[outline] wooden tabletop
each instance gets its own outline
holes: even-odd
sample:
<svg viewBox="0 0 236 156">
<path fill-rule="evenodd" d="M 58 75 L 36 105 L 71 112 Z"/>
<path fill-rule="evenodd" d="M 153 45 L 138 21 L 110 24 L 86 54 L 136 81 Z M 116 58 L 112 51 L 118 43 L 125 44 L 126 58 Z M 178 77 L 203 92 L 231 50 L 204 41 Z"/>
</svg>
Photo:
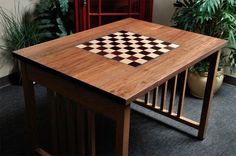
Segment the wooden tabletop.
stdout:
<svg viewBox="0 0 236 156">
<path fill-rule="evenodd" d="M 146 92 L 167 80 L 176 74 L 191 66 L 200 60 L 219 50 L 228 43 L 224 40 L 215 38 L 181 30 L 165 26 L 129 18 L 120 21 L 61 38 L 23 49 L 17 51 L 13 54 L 20 60 L 40 66 L 77 81 L 85 85 L 119 100 L 121 100 L 124 104 L 128 104 Z M 135 67 L 102 56 L 77 47 L 79 45 L 95 39 L 104 36 L 123 30 L 139 34 L 171 43 L 179 44 L 179 47 L 168 52 L 139 66 Z"/>
</svg>

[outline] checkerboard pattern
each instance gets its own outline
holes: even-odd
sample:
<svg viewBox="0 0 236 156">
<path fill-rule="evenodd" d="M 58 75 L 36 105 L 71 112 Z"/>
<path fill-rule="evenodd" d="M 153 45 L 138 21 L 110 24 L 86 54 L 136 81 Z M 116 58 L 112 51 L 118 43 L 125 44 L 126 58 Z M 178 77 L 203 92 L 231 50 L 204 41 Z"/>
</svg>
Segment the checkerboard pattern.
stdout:
<svg viewBox="0 0 236 156">
<path fill-rule="evenodd" d="M 167 42 L 157 39 L 130 32 L 122 30 L 123 31 L 116 32 L 109 35 L 105 36 L 77 45 L 76 47 L 86 50 L 93 53 L 98 54 L 107 58 L 111 59 L 136 67 L 158 57 L 159 56 L 172 50 L 179 47 L 179 45 Z"/>
</svg>

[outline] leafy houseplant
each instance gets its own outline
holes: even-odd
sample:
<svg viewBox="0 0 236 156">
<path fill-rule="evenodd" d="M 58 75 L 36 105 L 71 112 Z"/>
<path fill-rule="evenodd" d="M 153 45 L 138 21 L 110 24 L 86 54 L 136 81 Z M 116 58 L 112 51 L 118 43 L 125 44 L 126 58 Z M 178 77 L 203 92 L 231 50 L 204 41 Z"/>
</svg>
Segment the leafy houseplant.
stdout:
<svg viewBox="0 0 236 156">
<path fill-rule="evenodd" d="M 2 43 L 4 44 L 0 45 L 1 50 L 0 54 L 2 58 L 0 62 L 3 66 L 5 61 L 13 61 L 14 65 L 15 65 L 15 69 L 18 69 L 17 61 L 13 59 L 12 53 L 13 51 L 26 47 L 37 44 L 43 41 L 45 36 L 45 33 L 38 28 L 37 24 L 38 23 L 34 21 L 34 17 L 31 14 L 30 10 L 26 10 L 22 15 L 18 15 L 21 13 L 19 9 L 19 7 L 15 9 L 15 12 L 11 12 L 4 9 L 0 7 L 0 22 L 3 28 L 3 33 L 1 37 Z"/>
<path fill-rule="evenodd" d="M 232 71 L 236 69 L 236 39 L 235 41 L 236 35 L 236 0 L 177 0 L 177 2 L 173 5 L 177 8 L 172 18 L 172 20 L 177 28 L 183 29 L 189 31 L 195 32 L 219 38 L 228 40 L 228 46 L 224 48 L 227 49 L 228 53 L 227 55 L 223 54 L 221 56 L 218 70 L 222 72 L 224 65 L 230 65 Z M 208 71 L 209 63 L 206 59 L 193 66 L 190 70 L 190 72 L 195 73 L 201 74 Z M 229 61 L 225 61 L 227 57 Z"/>
<path fill-rule="evenodd" d="M 72 6 L 70 1 L 68 0 L 40 0 L 38 4 L 36 5 L 34 14 L 41 30 L 49 32 L 48 33 L 48 40 L 54 39 L 56 38 L 65 36 L 71 34 L 74 28 L 73 27 L 73 22 L 71 18 L 69 17 L 72 17 L 70 11 Z"/>
<path fill-rule="evenodd" d="M 235 37 L 236 39 L 236 1 L 234 0 L 183 0 L 179 0 L 173 5 L 177 8 L 172 18 L 172 20 L 177 28 L 183 29 L 189 31 L 195 32 L 211 36 L 228 40 L 229 44 L 226 48 L 227 48 L 229 52 L 229 56 L 230 64 L 232 68 L 230 69 L 235 69 L 236 65 L 236 48 L 235 46 L 236 42 Z M 204 61 L 194 67 L 196 71 L 203 72 L 202 71 L 207 71 L 208 67 L 207 61 Z M 220 67 L 221 69 L 225 62 L 225 56 L 222 55 Z"/>
<path fill-rule="evenodd" d="M 26 9 L 21 11 L 19 3 L 15 8 L 14 12 L 11 12 L 0 7 L 0 22 L 3 28 L 3 34 L 0 35 L 2 42 L 0 46 L 0 68 L 8 62 L 13 62 L 14 67 L 12 71 L 19 71 L 18 62 L 13 58 L 12 53 L 13 51 L 44 42 L 45 41 L 65 36 L 71 33 L 73 24 L 72 24 L 68 17 L 70 15 L 69 10 L 69 0 L 41 0 L 37 3 L 34 11 L 30 11 L 30 9 Z"/>
</svg>

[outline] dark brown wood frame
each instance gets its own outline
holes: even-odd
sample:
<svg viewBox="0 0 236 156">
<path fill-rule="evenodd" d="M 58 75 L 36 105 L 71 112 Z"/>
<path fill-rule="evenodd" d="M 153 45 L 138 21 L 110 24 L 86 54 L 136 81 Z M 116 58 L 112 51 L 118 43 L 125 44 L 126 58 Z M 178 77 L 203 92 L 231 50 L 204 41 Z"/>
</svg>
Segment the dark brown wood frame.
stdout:
<svg viewBox="0 0 236 156">
<path fill-rule="evenodd" d="M 90 151 L 89 155 L 96 155 L 95 141 L 94 112 L 101 114 L 116 121 L 116 149 L 117 155 L 128 155 L 129 132 L 130 120 L 130 106 L 125 105 L 116 101 L 103 96 L 96 93 L 83 86 L 55 75 L 47 71 L 27 63 L 21 62 L 22 76 L 25 99 L 26 108 L 29 127 L 31 131 L 31 139 L 33 151 L 40 155 L 51 155 L 40 148 L 37 137 L 38 136 L 36 123 L 36 113 L 34 93 L 33 84 L 33 80 L 48 88 L 48 94 L 51 110 L 55 102 L 54 95 L 58 93 L 78 103 L 78 107 L 77 111 L 80 112 L 78 118 L 83 120 L 81 108 L 85 108 L 89 110 L 88 117 L 89 133 L 88 144 Z M 210 56 L 211 63 L 209 73 L 203 105 L 200 123 L 198 123 L 182 116 L 183 107 L 186 85 L 187 69 L 179 74 L 183 76 L 183 82 L 184 84 L 181 93 L 181 97 L 179 103 L 178 113 L 176 114 L 172 112 L 173 108 L 173 103 L 168 110 L 165 107 L 167 86 L 168 82 L 166 81 L 163 85 L 164 89 L 163 90 L 161 105 L 158 107 L 156 102 L 152 103 L 149 102 L 150 96 L 150 90 L 145 96 L 145 101 L 138 99 L 134 102 L 146 108 L 154 111 L 175 120 L 194 128 L 198 130 L 198 139 L 204 139 L 206 135 L 208 120 L 212 97 L 212 86 L 213 85 L 220 54 L 220 52 L 216 52 Z M 85 154 L 84 139 L 83 137 L 79 137 L 80 143 L 80 154 Z M 174 84 L 171 101 L 175 98 L 176 92 L 177 75 L 174 78 Z M 52 118 L 51 122 L 52 128 L 52 134 L 55 134 L 55 123 Z M 84 136 L 83 123 L 79 125 L 83 128 L 79 131 L 79 136 Z M 54 147 L 57 143 L 57 140 L 53 136 L 52 143 Z M 154 93 L 157 94 L 158 88 L 154 89 Z M 157 96 L 155 96 L 153 101 L 157 101 Z M 54 116 L 55 112 L 51 111 L 52 116 Z M 55 147 L 52 149 L 56 150 Z"/>
<path fill-rule="evenodd" d="M 40 148 L 37 130 L 35 100 L 34 94 L 33 81 L 37 82 L 48 89 L 48 95 L 51 118 L 51 125 L 52 133 L 56 133 L 57 128 L 57 124 L 63 128 L 59 133 L 59 135 L 69 131 L 68 138 L 72 143 L 71 137 L 76 136 L 77 141 L 79 143 L 78 154 L 95 155 L 96 153 L 94 117 L 94 113 L 100 114 L 115 121 L 116 125 L 116 155 L 128 155 L 129 132 L 130 120 L 130 106 L 131 102 L 135 102 L 140 105 L 198 130 L 198 139 L 204 139 L 206 135 L 208 121 L 213 93 L 212 88 L 214 82 L 220 55 L 219 50 L 228 43 L 224 40 L 218 39 L 202 35 L 150 23 L 133 19 L 126 19 L 121 21 L 110 24 L 97 28 L 38 45 L 24 49 L 14 53 L 14 54 L 20 61 L 25 100 L 29 129 L 31 133 L 32 150 L 40 155 L 49 155 L 47 152 Z M 101 57 L 87 52 L 75 47 L 78 43 L 90 40 L 97 35 L 99 36 L 123 29 L 142 33 L 162 39 L 179 42 L 182 46 L 168 53 L 137 68 L 130 67 L 124 64 Z M 183 112 L 188 68 L 207 57 L 210 61 L 210 65 L 200 121 L 199 123 L 185 117 Z M 76 102 L 76 115 L 74 115 L 78 123 L 74 125 L 79 126 L 75 136 L 74 133 L 72 129 L 65 130 L 61 123 L 55 122 L 55 119 L 67 120 L 63 117 L 68 114 L 73 114 L 69 105 L 70 101 Z M 177 112 L 174 111 L 174 103 L 176 96 L 176 88 L 178 79 L 182 82 Z M 57 155 L 57 151 L 61 146 L 54 134 L 52 137 L 52 149 L 51 154 Z M 169 85 L 172 88 L 169 108 L 167 108 L 167 89 Z M 60 99 L 65 97 L 70 100 L 64 106 L 64 108 L 57 108 L 57 105 L 61 107 L 63 103 Z M 160 86 L 161 88 L 161 99 L 157 100 Z M 76 145 L 71 145 L 69 150 L 73 151 L 76 149 Z M 150 96 L 151 92 L 154 93 L 153 100 L 151 104 Z M 73 126 L 69 123 L 66 123 L 67 128 Z M 144 100 L 136 99 L 145 96 Z M 106 85 L 108 81 L 111 85 Z M 86 129 L 87 136 L 84 135 Z M 63 112 L 67 113 L 61 114 Z"/>
</svg>

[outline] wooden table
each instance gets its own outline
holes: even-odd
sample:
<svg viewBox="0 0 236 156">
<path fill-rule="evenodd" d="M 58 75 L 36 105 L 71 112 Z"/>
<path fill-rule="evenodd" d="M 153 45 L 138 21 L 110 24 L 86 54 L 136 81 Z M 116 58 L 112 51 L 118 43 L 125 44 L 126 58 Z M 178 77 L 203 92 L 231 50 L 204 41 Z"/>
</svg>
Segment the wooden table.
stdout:
<svg viewBox="0 0 236 156">
<path fill-rule="evenodd" d="M 61 143 L 57 133 L 67 132 L 67 136 L 72 144 L 68 146 L 72 152 L 82 155 L 86 154 L 95 155 L 95 138 L 94 113 L 101 114 L 115 121 L 116 125 L 116 149 L 117 155 L 128 155 L 129 132 L 130 122 L 130 106 L 131 102 L 135 102 L 140 105 L 175 120 L 192 127 L 198 130 L 198 138 L 203 139 L 206 135 L 208 120 L 212 97 L 212 85 L 215 77 L 220 55 L 220 50 L 228 43 L 224 40 L 215 38 L 160 25 L 129 18 L 117 22 L 37 45 L 17 51 L 14 54 L 20 61 L 27 114 L 33 148 L 38 154 L 47 155 L 48 153 L 41 149 L 38 142 L 37 133 L 34 92 L 32 82 L 35 81 L 48 88 L 49 105 L 51 110 L 52 138 L 53 149 L 51 153 L 56 155 Z M 210 61 L 210 69 L 203 104 L 200 122 L 193 121 L 183 115 L 184 100 L 185 94 L 188 69 L 196 63 L 208 56 Z M 61 103 L 63 96 L 68 99 L 77 103 L 74 108 L 65 106 L 67 119 L 73 115 L 76 120 L 77 124 L 66 126 L 68 129 L 57 131 L 59 127 L 66 128 L 58 121 L 63 121 L 58 114 L 57 103 Z M 175 103 L 177 88 L 180 92 L 178 103 Z M 126 41 L 131 41 L 131 44 L 124 45 L 122 38 L 126 38 Z M 168 83 L 170 87 L 170 94 L 167 94 Z M 167 106 L 167 96 L 171 97 Z M 117 35 L 120 43 L 114 44 L 117 39 Z M 115 47 L 112 52 L 111 44 Z M 150 94 L 154 95 L 150 101 Z M 123 47 L 129 47 L 128 51 Z M 158 100 L 158 94 L 162 98 Z M 174 106 L 178 108 L 174 112 Z M 140 99 L 143 95 L 145 99 Z M 134 49 L 136 54 L 132 53 Z M 176 84 L 179 81 L 181 85 Z M 140 41 L 144 43 L 136 43 Z M 65 102 L 69 105 L 70 102 Z M 70 113 L 76 111 L 76 113 Z"/>
</svg>

